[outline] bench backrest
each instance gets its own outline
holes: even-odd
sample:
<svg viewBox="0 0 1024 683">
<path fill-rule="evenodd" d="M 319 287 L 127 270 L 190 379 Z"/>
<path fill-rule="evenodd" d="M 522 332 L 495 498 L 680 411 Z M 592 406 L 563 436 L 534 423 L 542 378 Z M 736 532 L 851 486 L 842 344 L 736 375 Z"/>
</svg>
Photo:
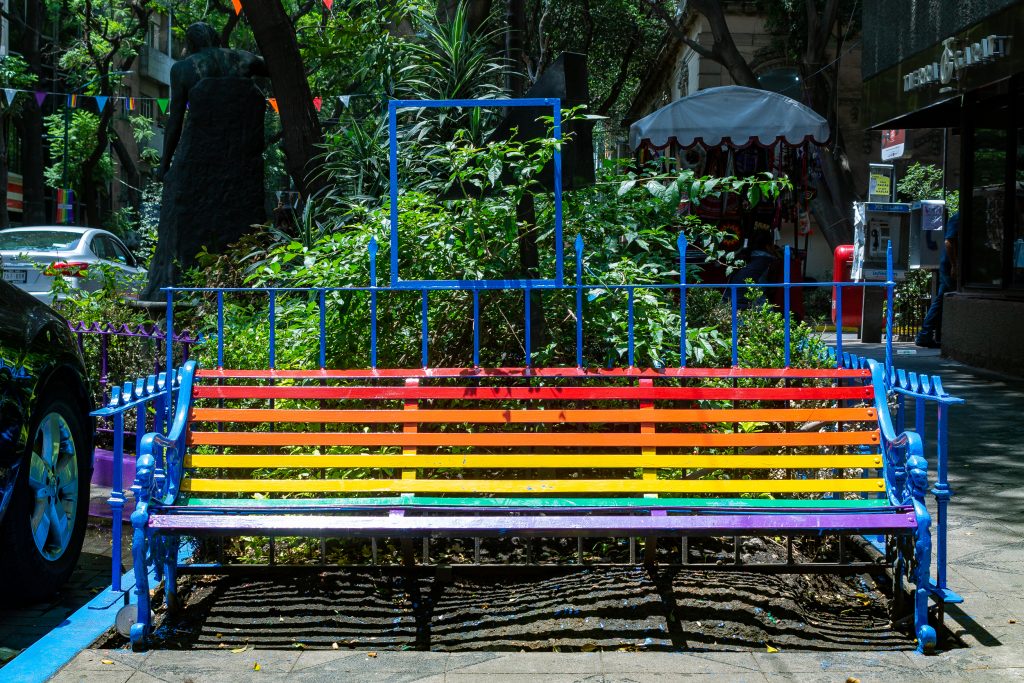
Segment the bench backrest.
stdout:
<svg viewBox="0 0 1024 683">
<path fill-rule="evenodd" d="M 570 496 L 575 497 L 739 496 L 777 499 L 875 497 L 885 492 L 874 395 L 868 370 L 828 369 L 672 369 L 660 371 L 556 369 L 468 369 L 344 371 L 199 370 L 193 389 L 184 497 L 343 497 L 382 494 L 488 497 Z"/>
</svg>

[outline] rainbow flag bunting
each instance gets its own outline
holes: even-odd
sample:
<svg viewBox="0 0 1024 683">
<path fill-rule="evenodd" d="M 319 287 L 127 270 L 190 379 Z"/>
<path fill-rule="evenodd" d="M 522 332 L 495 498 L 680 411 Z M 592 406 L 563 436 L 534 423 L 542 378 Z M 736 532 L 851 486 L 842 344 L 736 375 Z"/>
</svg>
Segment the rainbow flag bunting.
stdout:
<svg viewBox="0 0 1024 683">
<path fill-rule="evenodd" d="M 107 96 L 95 96 L 94 100 L 95 99 L 99 112 L 103 112 L 108 101 L 109 97 Z"/>
<path fill-rule="evenodd" d="M 78 96 L 77 94 L 69 94 L 67 97 L 67 106 L 72 107 L 72 108 L 77 106 L 77 102 Z"/>
<path fill-rule="evenodd" d="M 279 113 L 278 103 L 276 98 L 268 98 L 268 101 L 271 107 L 275 113 Z"/>
<path fill-rule="evenodd" d="M 8 105 L 13 104 L 14 100 L 17 95 L 18 91 L 15 89 L 10 88 L 6 88 L 4 91 L 6 97 L 6 101 Z"/>
<path fill-rule="evenodd" d="M 232 0 L 232 4 L 236 13 L 236 15 L 240 14 L 242 10 L 242 5 L 240 1 L 241 0 Z"/>
<path fill-rule="evenodd" d="M 158 98 L 156 101 L 161 113 L 166 114 L 169 102 L 169 98 Z"/>
<path fill-rule="evenodd" d="M 322 107 L 322 98 L 318 96 L 313 98 L 313 104 L 317 112 L 320 112 Z"/>
<path fill-rule="evenodd" d="M 71 224 L 74 220 L 74 192 L 70 189 L 58 189 L 56 201 L 56 215 L 57 223 L 62 224 Z"/>
</svg>

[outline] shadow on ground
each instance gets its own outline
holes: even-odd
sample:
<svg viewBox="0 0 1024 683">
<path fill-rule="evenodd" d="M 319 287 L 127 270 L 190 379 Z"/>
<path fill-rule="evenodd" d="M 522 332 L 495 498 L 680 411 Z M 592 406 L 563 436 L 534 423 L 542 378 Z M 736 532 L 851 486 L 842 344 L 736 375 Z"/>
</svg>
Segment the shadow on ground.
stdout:
<svg viewBox="0 0 1024 683">
<path fill-rule="evenodd" d="M 401 574 L 365 571 L 285 573 L 272 577 L 192 577 L 185 611 L 173 618 L 159 618 L 155 649 L 305 648 L 460 651 L 582 651 L 605 650 L 674 651 L 757 650 L 779 649 L 812 651 L 912 649 L 913 640 L 891 628 L 887 601 L 870 576 L 774 575 L 625 567 L 613 568 L 535 570 L 517 577 L 512 567 L 503 578 L 453 570 L 450 575 Z M 125 646 L 122 638 L 110 635 L 100 647 Z"/>
</svg>

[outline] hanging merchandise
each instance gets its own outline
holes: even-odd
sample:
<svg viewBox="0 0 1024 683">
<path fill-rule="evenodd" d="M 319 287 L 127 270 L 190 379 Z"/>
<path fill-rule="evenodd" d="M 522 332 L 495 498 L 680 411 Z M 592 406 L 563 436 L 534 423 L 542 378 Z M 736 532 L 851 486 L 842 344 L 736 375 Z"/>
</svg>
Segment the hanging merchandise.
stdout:
<svg viewBox="0 0 1024 683">
<path fill-rule="evenodd" d="M 812 232 L 809 211 L 803 206 L 798 207 L 797 228 L 797 234 L 801 236 L 809 236 Z"/>
</svg>

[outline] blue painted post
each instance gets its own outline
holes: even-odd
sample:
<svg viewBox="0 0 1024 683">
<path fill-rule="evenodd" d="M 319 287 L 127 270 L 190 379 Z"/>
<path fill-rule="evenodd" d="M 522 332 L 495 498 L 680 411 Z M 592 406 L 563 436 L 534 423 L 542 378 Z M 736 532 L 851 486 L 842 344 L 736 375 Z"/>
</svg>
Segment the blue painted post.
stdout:
<svg viewBox="0 0 1024 683">
<path fill-rule="evenodd" d="M 940 400 L 937 409 L 937 480 L 932 492 L 935 497 L 937 505 L 937 540 L 936 544 L 937 562 L 937 588 L 945 594 L 947 587 L 946 565 L 947 559 L 947 508 L 952 492 L 948 484 L 948 405 Z"/>
<path fill-rule="evenodd" d="M 553 136 L 558 142 L 553 155 L 553 182 L 555 237 L 555 254 L 556 258 L 555 279 L 560 284 L 564 282 L 563 267 L 563 242 L 562 229 L 563 225 L 562 200 L 562 164 L 560 144 L 562 138 L 561 133 L 561 121 L 560 100 L 554 99 L 552 104 L 553 112 Z"/>
<path fill-rule="evenodd" d="M 268 314 L 269 318 L 269 369 L 275 369 L 276 365 L 276 290 L 272 289 L 269 292 L 269 310 Z"/>
<path fill-rule="evenodd" d="M 373 289 L 370 292 L 370 311 L 371 315 L 370 328 L 370 342 L 371 368 L 377 368 L 377 329 L 378 325 L 377 316 L 377 265 L 376 258 L 379 248 L 376 238 L 371 238 L 368 248 L 370 263 L 370 285 Z"/>
<path fill-rule="evenodd" d="M 582 263 L 584 243 L 581 235 L 578 234 L 575 240 L 576 275 L 576 360 L 578 369 L 583 367 L 583 294 L 582 271 Z"/>
<path fill-rule="evenodd" d="M 319 332 L 319 350 L 318 359 L 320 369 L 325 369 L 326 365 L 326 289 L 320 289 L 318 293 Z"/>
<path fill-rule="evenodd" d="M 421 306 L 421 355 L 422 367 L 426 368 L 428 365 L 428 289 L 421 289 L 421 295 L 422 299 Z"/>
<path fill-rule="evenodd" d="M 906 405 L 905 396 L 902 394 L 897 394 L 897 407 L 895 425 L 895 430 L 897 434 L 904 432 L 906 429 Z"/>
<path fill-rule="evenodd" d="M 891 375 L 893 365 L 892 358 L 892 347 L 893 325 L 895 312 L 894 309 L 894 275 L 892 245 L 891 239 L 887 244 L 887 280 L 886 284 L 887 296 L 886 335 L 886 347 L 885 366 L 886 378 Z"/>
<path fill-rule="evenodd" d="M 791 291 L 790 287 L 791 277 L 791 260 L 790 245 L 786 244 L 784 251 L 784 365 L 788 368 L 791 364 Z M 837 356 L 839 355 L 840 347 L 837 347 Z"/>
<path fill-rule="evenodd" d="M 634 347 L 635 343 L 634 326 L 634 289 L 630 286 L 627 290 L 627 304 L 628 308 L 627 315 L 627 341 L 628 365 L 630 368 L 634 367 Z"/>
<path fill-rule="evenodd" d="M 531 344 L 531 304 L 530 287 L 528 283 L 524 288 L 524 313 L 525 323 L 524 340 L 525 362 L 525 367 L 531 367 L 531 359 L 532 355 Z"/>
<path fill-rule="evenodd" d="M 842 284 L 837 283 L 836 288 L 836 347 L 837 368 L 842 368 L 843 321 L 842 300 L 842 295 L 843 289 Z M 786 366 L 789 367 L 789 347 L 787 338 L 786 343 Z M 788 304 L 786 318 L 788 335 Z"/>
<path fill-rule="evenodd" d="M 218 339 L 217 346 L 217 364 L 218 368 L 224 368 L 224 300 L 223 291 L 217 291 L 217 335 Z"/>
<path fill-rule="evenodd" d="M 738 366 L 738 292 L 738 286 L 730 286 L 731 294 L 731 314 L 732 336 L 732 354 L 731 363 L 733 367 Z"/>
<path fill-rule="evenodd" d="M 111 566 L 112 590 L 121 591 L 121 546 L 123 519 L 122 512 L 125 499 L 123 491 L 122 469 L 123 465 L 124 425 L 124 417 L 123 412 L 118 412 L 114 415 L 113 454 L 114 458 L 111 495 L 108 501 L 112 514 L 112 555 Z"/>
<path fill-rule="evenodd" d="M 397 156 L 398 154 L 397 139 L 397 102 L 392 100 L 388 104 L 389 163 L 389 190 L 390 212 L 390 254 L 391 268 L 390 279 L 393 286 L 399 282 L 398 271 L 398 181 Z"/>
<path fill-rule="evenodd" d="M 173 341 L 174 337 L 173 320 L 173 289 L 168 288 L 167 292 L 165 318 L 166 334 L 165 344 L 166 364 L 165 362 L 167 378 L 173 377 Z M 172 422 L 173 401 L 168 400 L 166 410 L 166 421 L 168 425 Z"/>
<path fill-rule="evenodd" d="M 687 241 L 684 233 L 680 233 L 677 239 L 677 245 L 679 253 L 680 303 L 680 359 L 679 363 L 680 367 L 686 367 L 687 359 L 687 352 L 686 348 L 687 336 L 687 325 L 686 321 L 687 305 L 686 262 Z"/>
<path fill-rule="evenodd" d="M 480 318 L 479 295 L 479 290 L 472 290 L 473 314 L 473 367 L 480 367 Z"/>
</svg>

